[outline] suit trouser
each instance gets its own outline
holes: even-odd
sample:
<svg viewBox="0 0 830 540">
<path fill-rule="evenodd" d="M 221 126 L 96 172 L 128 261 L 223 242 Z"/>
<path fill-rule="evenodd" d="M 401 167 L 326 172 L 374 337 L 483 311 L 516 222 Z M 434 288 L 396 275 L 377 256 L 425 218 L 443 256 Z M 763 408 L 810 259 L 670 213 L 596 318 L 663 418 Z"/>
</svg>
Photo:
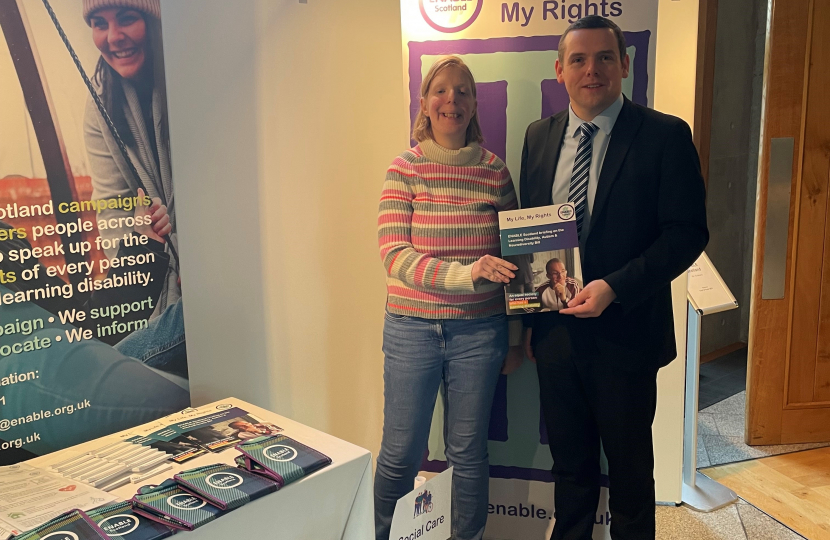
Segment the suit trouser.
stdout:
<svg viewBox="0 0 830 540">
<path fill-rule="evenodd" d="M 553 326 L 534 336 L 534 354 L 537 360 L 542 405 L 554 465 L 552 469 L 555 481 L 555 525 L 551 540 L 590 540 L 600 495 L 600 447 L 604 450 L 607 459 L 610 490 L 611 536 L 614 540 L 653 540 L 655 536 L 655 496 L 653 474 L 654 463 L 651 428 L 656 408 L 656 368 L 637 371 L 626 369 L 600 354 L 589 335 L 584 339 L 574 338 L 566 326 Z"/>
</svg>

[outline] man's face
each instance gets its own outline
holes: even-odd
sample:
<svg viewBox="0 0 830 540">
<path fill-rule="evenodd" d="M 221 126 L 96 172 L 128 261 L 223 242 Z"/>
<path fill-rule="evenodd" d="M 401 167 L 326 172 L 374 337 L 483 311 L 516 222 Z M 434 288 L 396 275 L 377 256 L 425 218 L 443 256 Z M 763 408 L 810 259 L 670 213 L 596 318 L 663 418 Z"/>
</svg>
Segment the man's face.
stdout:
<svg viewBox="0 0 830 540">
<path fill-rule="evenodd" d="M 565 282 L 567 275 L 567 271 L 563 263 L 559 262 L 555 262 L 548 266 L 547 272 L 547 276 L 550 281 L 551 285 L 554 285 Z"/>
<path fill-rule="evenodd" d="M 613 30 L 605 28 L 599 29 L 580 29 L 569 32 L 561 45 L 565 52 L 562 62 L 557 59 L 556 66 L 557 80 L 566 87 L 574 111 L 583 121 L 589 121 L 610 106 L 621 94 L 621 81 L 629 75 L 629 57 L 620 58 L 619 49 Z"/>
</svg>

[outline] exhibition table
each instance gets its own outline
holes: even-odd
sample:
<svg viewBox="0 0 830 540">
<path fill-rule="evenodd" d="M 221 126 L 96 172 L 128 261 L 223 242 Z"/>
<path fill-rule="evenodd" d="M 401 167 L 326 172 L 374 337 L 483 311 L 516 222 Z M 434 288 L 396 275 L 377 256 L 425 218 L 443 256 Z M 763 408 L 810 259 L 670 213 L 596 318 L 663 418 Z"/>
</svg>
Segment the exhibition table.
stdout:
<svg viewBox="0 0 830 540">
<path fill-rule="evenodd" d="M 183 411 L 188 414 L 205 414 L 237 407 L 266 422 L 275 424 L 283 429 L 283 434 L 324 453 L 333 460 L 331 465 L 231 512 L 192 532 L 181 533 L 194 540 L 224 540 L 231 538 L 275 537 L 294 540 L 362 540 L 374 537 L 371 454 L 366 450 L 238 399 L 228 398 L 193 410 Z M 129 500 L 141 485 L 159 484 L 180 471 L 217 463 L 233 464 L 234 457 L 240 454 L 231 447 L 221 452 L 201 455 L 136 484 L 130 483 L 110 491 L 120 499 Z M 149 431 L 167 422 L 177 422 L 176 414 L 159 421 L 33 459 L 26 463 L 43 468 L 64 460 L 71 455 L 96 449 L 115 441 L 124 440 L 136 432 Z"/>
</svg>

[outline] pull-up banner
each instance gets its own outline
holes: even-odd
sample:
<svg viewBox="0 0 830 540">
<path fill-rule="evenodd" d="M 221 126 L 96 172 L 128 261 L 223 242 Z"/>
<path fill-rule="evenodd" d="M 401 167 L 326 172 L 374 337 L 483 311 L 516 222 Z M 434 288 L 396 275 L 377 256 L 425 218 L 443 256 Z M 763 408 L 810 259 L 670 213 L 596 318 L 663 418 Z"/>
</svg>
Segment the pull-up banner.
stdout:
<svg viewBox="0 0 830 540">
<path fill-rule="evenodd" d="M 630 76 L 623 80 L 623 93 L 633 101 L 646 106 L 652 106 L 658 0 L 526 0 L 514 1 L 480 0 L 401 0 L 405 95 L 408 117 L 412 123 L 418 113 L 420 84 L 433 62 L 444 54 L 460 55 L 476 77 L 479 118 L 486 139 L 484 145 L 508 165 L 518 194 L 522 147 L 526 128 L 532 122 L 567 108 L 569 102 L 566 89 L 556 81 L 555 64 L 560 36 L 570 23 L 586 15 L 600 15 L 614 20 L 625 33 L 630 64 Z M 484 538 L 524 540 L 547 538 L 553 525 L 553 481 L 550 471 L 552 463 L 538 396 L 538 383 L 534 365 L 527 361 L 519 370 L 500 379 L 492 411 L 489 450 L 491 470 L 489 518 Z M 431 430 L 429 449 L 423 468 L 435 472 L 446 467 L 443 437 L 443 405 L 439 395 Z M 603 489 L 594 532 L 596 540 L 610 538 L 607 489 Z M 533 286 L 541 285 L 546 276 L 540 274 Z"/>
<path fill-rule="evenodd" d="M 117 138 L 94 101 L 42 0 L 0 0 L 0 126 L 0 307 L 0 465 L 10 464 L 157 419 L 190 405 L 177 249 L 176 219 L 171 168 L 159 0 L 129 1 L 50 0 L 52 9 L 127 151 L 124 158 Z"/>
</svg>

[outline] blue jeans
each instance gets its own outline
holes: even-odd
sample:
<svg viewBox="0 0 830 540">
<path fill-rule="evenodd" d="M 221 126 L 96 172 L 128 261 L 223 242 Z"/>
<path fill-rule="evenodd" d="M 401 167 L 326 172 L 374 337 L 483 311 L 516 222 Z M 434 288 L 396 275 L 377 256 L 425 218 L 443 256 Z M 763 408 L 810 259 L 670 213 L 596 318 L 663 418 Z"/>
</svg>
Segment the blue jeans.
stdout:
<svg viewBox="0 0 830 540">
<path fill-rule="evenodd" d="M 374 484 L 376 540 L 387 540 L 397 499 L 413 490 L 413 482 L 427 446 L 431 421 L 438 390 L 442 388 L 445 407 L 444 430 L 445 449 L 448 465 L 454 467 L 452 497 L 452 537 L 458 540 L 478 540 L 482 537 L 487 518 L 489 491 L 489 467 L 487 446 L 490 411 L 501 367 L 508 349 L 507 319 L 503 315 L 471 320 L 431 320 L 386 313 L 385 317 L 383 347 L 384 356 L 384 422 L 382 443 L 378 458 Z"/>
<path fill-rule="evenodd" d="M 147 366 L 155 370 L 176 376 L 176 379 L 168 377 L 175 382 L 188 379 L 188 374 L 182 300 L 180 299 L 174 304 L 167 306 L 159 316 L 149 321 L 147 327 L 135 331 L 116 344 L 114 348 L 126 356 L 138 359 Z"/>
</svg>

